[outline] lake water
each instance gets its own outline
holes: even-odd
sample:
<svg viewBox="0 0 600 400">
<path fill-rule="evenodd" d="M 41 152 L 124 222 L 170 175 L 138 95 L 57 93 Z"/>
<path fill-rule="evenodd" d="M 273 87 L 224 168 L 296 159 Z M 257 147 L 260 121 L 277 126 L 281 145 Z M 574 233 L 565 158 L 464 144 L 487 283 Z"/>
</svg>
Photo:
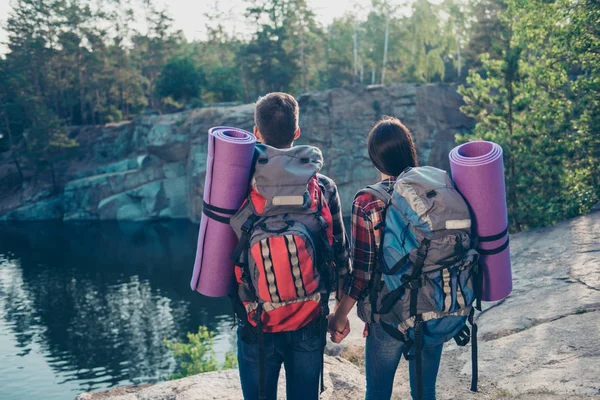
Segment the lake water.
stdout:
<svg viewBox="0 0 600 400">
<path fill-rule="evenodd" d="M 23 223 L 0 226 L 0 400 L 38 399 L 51 400 L 73 399 L 79 392 L 100 390 L 114 386 L 158 382 L 167 378 L 173 372 L 174 362 L 162 339 L 184 339 L 187 332 L 196 332 L 200 324 L 216 332 L 215 350 L 219 359 L 234 346 L 233 321 L 228 300 L 206 298 L 190 290 L 189 284 L 194 257 L 197 225 L 182 221 L 165 223 Z"/>
</svg>

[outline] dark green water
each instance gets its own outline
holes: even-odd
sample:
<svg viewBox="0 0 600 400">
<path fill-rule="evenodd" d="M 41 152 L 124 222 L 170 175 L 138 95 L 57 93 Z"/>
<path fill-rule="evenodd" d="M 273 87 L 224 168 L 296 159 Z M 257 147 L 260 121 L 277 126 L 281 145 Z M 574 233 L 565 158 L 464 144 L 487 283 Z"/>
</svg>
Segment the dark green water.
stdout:
<svg viewBox="0 0 600 400">
<path fill-rule="evenodd" d="M 78 392 L 99 390 L 115 386 L 155 382 L 167 378 L 173 370 L 174 362 L 163 342 L 163 338 L 184 339 L 186 332 L 195 331 L 201 323 L 217 333 L 215 349 L 219 358 L 234 345 L 229 302 L 225 299 L 206 298 L 190 290 L 189 284 L 194 257 L 198 226 L 183 221 L 166 223 L 85 223 L 81 224 L 27 223 L 0 226 L 0 400 L 41 399 L 72 399 Z"/>
</svg>

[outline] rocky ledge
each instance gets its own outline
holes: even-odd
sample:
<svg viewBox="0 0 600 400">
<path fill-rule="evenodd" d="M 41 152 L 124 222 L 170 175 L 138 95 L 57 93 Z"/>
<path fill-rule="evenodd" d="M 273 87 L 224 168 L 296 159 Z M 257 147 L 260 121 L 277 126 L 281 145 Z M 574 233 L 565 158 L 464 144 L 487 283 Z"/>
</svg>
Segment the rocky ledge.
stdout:
<svg viewBox="0 0 600 400">
<path fill-rule="evenodd" d="M 22 183 L 9 153 L 0 153 L 0 220 L 146 220 L 176 218 L 188 218 L 198 222 L 201 214 L 206 165 L 208 130 L 211 126 L 224 125 L 252 130 L 254 105 L 201 108 L 173 114 L 143 116 L 134 120 L 103 126 L 73 127 L 69 135 L 78 141 L 79 147 L 54 164 L 57 186 L 53 189 L 48 171 L 36 169 L 33 163 L 22 161 L 26 181 Z M 445 84 L 396 84 L 388 86 L 351 86 L 320 92 L 308 93 L 299 97 L 302 136 L 298 143 L 315 145 L 323 150 L 325 161 L 323 172 L 336 181 L 344 207 L 348 208 L 357 190 L 377 180 L 377 172 L 372 166 L 366 150 L 365 139 L 374 122 L 383 115 L 392 115 L 401 118 L 412 131 L 416 141 L 421 163 L 444 168 L 448 168 L 448 152 L 454 145 L 455 134 L 468 131 L 474 123 L 458 110 L 463 103 L 454 86 Z"/>
<path fill-rule="evenodd" d="M 600 206 L 591 213 L 549 228 L 529 231 L 511 237 L 511 251 L 514 279 L 514 290 L 508 298 L 495 304 L 490 304 L 478 315 L 479 335 L 480 390 L 477 394 L 469 392 L 470 374 L 470 346 L 459 348 L 452 341 L 445 346 L 438 381 L 438 400 L 462 399 L 516 399 L 525 400 L 600 399 Z M 81 394 L 77 400 L 206 399 L 242 399 L 236 370 L 199 375 L 154 385 L 116 388 L 105 392 Z M 342 345 L 328 344 L 326 363 L 326 391 L 322 398 L 347 400 L 364 398 L 364 340 L 361 335 L 362 323 L 354 316 L 351 322 L 353 331 Z M 407 362 L 401 362 L 395 381 L 394 398 L 403 399 L 409 398 Z M 285 392 L 283 379 L 279 391 L 282 396 Z"/>
</svg>

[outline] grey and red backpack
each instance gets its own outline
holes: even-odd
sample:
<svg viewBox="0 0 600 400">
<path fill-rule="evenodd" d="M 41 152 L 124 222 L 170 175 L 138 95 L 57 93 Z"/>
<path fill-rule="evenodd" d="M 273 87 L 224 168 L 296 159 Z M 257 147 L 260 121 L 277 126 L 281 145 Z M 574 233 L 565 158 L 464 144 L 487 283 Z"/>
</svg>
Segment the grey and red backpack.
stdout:
<svg viewBox="0 0 600 400">
<path fill-rule="evenodd" d="M 323 164 L 323 158 L 320 150 L 310 146 L 298 146 L 288 149 L 277 149 L 260 143 L 256 148 L 254 169 L 247 198 L 237 213 L 231 219 L 230 223 L 240 241 L 232 256 L 236 265 L 234 273 L 239 287 L 233 298 L 236 315 L 254 331 L 261 346 L 263 332 L 281 332 L 298 330 L 320 317 L 321 343 L 325 346 L 326 323 L 325 318 L 328 313 L 328 301 L 332 286 L 334 274 L 333 248 L 335 243 L 331 213 L 318 174 Z M 264 356 L 261 350 L 261 365 Z"/>
</svg>

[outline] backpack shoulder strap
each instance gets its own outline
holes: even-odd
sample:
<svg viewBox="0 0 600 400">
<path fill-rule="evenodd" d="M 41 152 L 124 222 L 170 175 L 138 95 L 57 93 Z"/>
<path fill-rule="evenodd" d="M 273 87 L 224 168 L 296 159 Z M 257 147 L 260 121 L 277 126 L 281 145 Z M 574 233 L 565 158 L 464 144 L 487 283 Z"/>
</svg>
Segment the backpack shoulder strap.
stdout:
<svg viewBox="0 0 600 400">
<path fill-rule="evenodd" d="M 361 195 L 367 193 L 372 195 L 376 198 L 386 203 L 391 200 L 392 195 L 390 194 L 393 190 L 393 186 L 390 188 L 386 188 L 382 183 L 378 183 L 373 185 L 369 185 L 360 191 L 356 194 L 355 199 Z"/>
</svg>

